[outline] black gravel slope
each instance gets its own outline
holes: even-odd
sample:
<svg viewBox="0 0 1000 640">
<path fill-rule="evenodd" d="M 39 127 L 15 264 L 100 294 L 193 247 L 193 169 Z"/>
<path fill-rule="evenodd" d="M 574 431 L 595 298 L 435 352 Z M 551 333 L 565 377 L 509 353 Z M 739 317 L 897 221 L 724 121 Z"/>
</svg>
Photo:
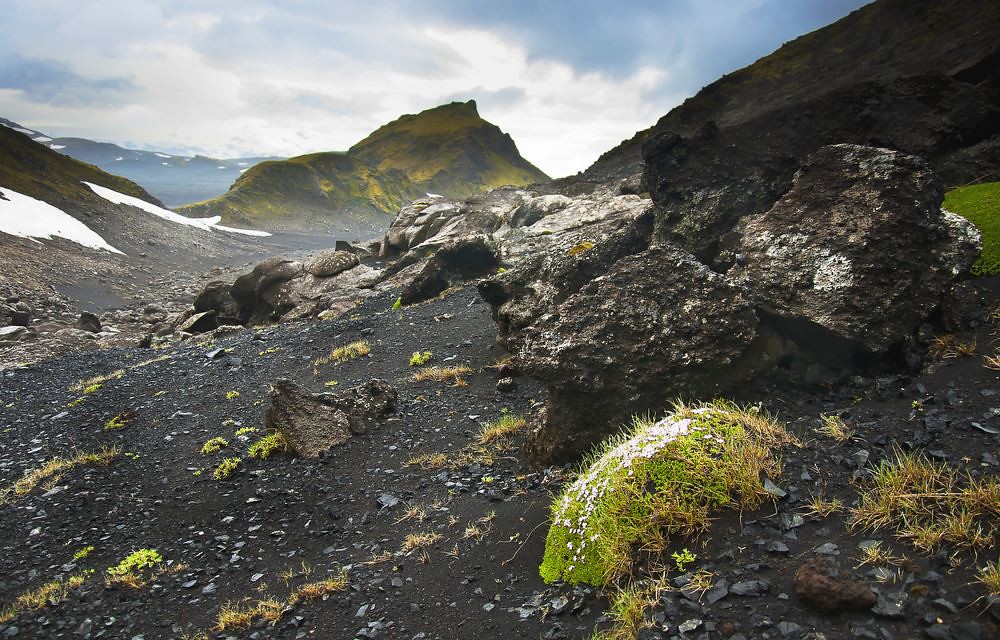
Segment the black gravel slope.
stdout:
<svg viewBox="0 0 1000 640">
<path fill-rule="evenodd" d="M 117 444 L 125 452 L 106 467 L 82 466 L 0 507 L 0 607 L 49 580 L 92 568 L 94 572 L 60 604 L 21 614 L 0 628 L 0 638 L 173 638 L 205 631 L 209 637 L 292 638 L 532 638 L 588 637 L 606 605 L 595 590 L 546 586 L 538 576 L 550 496 L 563 471 L 529 469 L 516 449 L 489 465 L 471 462 L 454 469 L 421 469 L 406 462 L 417 453 L 445 453 L 454 460 L 472 442 L 481 422 L 496 418 L 503 409 L 526 415 L 543 394 L 533 381 L 520 377 L 515 393 L 499 394 L 493 365 L 501 356 L 487 306 L 469 289 L 430 303 L 393 313 L 391 297 L 370 300 L 339 321 L 285 325 L 221 338 L 214 344 L 159 351 L 132 349 L 85 353 L 0 373 L 0 487 L 53 457 Z M 936 637 L 996 637 L 996 618 L 985 612 L 973 571 L 997 551 L 923 556 L 881 534 L 848 532 L 844 515 L 799 518 L 812 492 L 853 502 L 855 481 L 866 465 L 888 455 L 893 445 L 919 446 L 978 475 L 997 472 L 998 435 L 982 431 L 1000 429 L 1000 380 L 978 357 L 950 361 L 925 377 L 861 379 L 839 389 L 793 394 L 786 389 L 749 389 L 745 400 L 762 401 L 803 437 L 807 445 L 785 457 L 784 498 L 754 514 L 725 514 L 701 541 L 677 542 L 698 552 L 698 567 L 714 571 L 726 587 L 716 601 L 666 593 L 655 613 L 659 628 L 649 638 L 798 638 L 817 630 L 826 638 L 922 638 L 930 624 L 981 635 Z M 390 380 L 400 392 L 400 413 L 318 461 L 277 454 L 264 461 L 250 460 L 235 433 L 241 426 L 262 428 L 268 383 L 286 376 L 321 392 L 332 379 L 339 390 L 376 377 Z M 873 585 L 886 599 L 902 598 L 901 609 L 827 616 L 810 611 L 793 593 L 793 572 L 818 548 Z M 211 628 L 223 603 L 269 596 L 284 598 L 297 584 L 339 574 L 346 566 L 350 588 L 317 601 L 297 603 L 273 627 L 260 620 L 250 629 L 217 634 Z M 155 548 L 167 562 L 187 565 L 139 590 L 106 585 L 102 574 L 134 549 Z M 430 349 L 437 364 L 466 364 L 474 369 L 466 388 L 410 380 L 409 354 Z M 913 562 L 891 579 L 856 566 L 859 542 L 878 538 Z M 311 362 L 334 346 L 362 338 L 372 343 L 370 356 L 313 372 Z M 855 439 L 842 446 L 812 433 L 820 413 L 839 412 L 855 430 Z M 82 379 L 123 369 L 125 375 L 84 396 L 67 389 Z M 422 551 L 399 552 L 408 533 L 437 532 L 443 538 Z M 211 470 L 225 456 L 243 456 L 244 463 L 230 479 L 214 481 Z M 217 435 L 230 441 L 228 449 L 202 457 L 201 444 Z M 403 519 L 408 505 L 426 506 L 426 520 Z M 107 420 L 124 413 L 131 417 L 123 428 L 105 430 Z M 990 353 L 991 327 L 983 325 L 979 353 Z M 483 537 L 466 537 L 464 530 L 482 519 Z M 283 578 L 286 569 L 300 573 L 305 562 L 312 574 Z M 90 544 L 95 550 L 76 562 L 74 552 Z M 386 562 L 369 562 L 383 551 L 394 553 Z M 922 400 L 923 412 L 913 413 L 912 401 Z M 996 282 L 982 294 L 995 300 Z"/>
</svg>

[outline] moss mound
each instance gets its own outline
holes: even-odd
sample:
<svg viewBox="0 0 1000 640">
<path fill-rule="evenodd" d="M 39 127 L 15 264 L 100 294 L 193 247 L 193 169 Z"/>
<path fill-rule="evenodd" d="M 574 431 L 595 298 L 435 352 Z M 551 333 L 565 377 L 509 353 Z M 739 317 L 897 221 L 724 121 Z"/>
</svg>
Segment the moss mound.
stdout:
<svg viewBox="0 0 1000 640">
<path fill-rule="evenodd" d="M 744 409 L 723 400 L 697 406 L 678 405 L 663 419 L 636 418 L 628 431 L 605 444 L 583 467 L 577 478 L 555 500 L 540 574 L 546 582 L 586 583 L 597 586 L 611 583 L 632 571 L 634 549 L 656 554 L 666 549 L 670 535 L 693 535 L 708 528 L 710 512 L 724 508 L 755 508 L 769 497 L 760 478 L 777 476 L 780 466 L 773 452 L 795 440 L 771 418 L 754 408 Z"/>
<path fill-rule="evenodd" d="M 972 268 L 972 273 L 976 275 L 993 275 L 1000 274 L 1000 182 L 991 182 L 955 189 L 947 193 L 942 207 L 963 216 L 977 226 L 982 235 L 983 250 L 981 255 Z"/>
</svg>

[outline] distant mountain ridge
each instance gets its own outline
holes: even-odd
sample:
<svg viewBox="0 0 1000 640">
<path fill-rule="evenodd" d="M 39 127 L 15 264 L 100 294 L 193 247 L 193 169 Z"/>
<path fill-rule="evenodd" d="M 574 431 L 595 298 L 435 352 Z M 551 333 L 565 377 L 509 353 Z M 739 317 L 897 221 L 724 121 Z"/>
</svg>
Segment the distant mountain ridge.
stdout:
<svg viewBox="0 0 1000 640">
<path fill-rule="evenodd" d="M 141 185 L 169 208 L 212 198 L 226 192 L 231 184 L 244 172 L 260 162 L 279 159 L 275 157 L 256 157 L 220 159 L 197 155 L 190 157 L 160 152 L 129 149 L 115 144 L 74 137 L 53 137 L 1 117 L 0 124 L 20 132 L 62 154 L 96 166 L 111 174 L 123 176 Z"/>
<path fill-rule="evenodd" d="M 226 195 L 182 208 L 183 214 L 201 217 L 221 215 L 224 223 L 273 230 L 307 230 L 379 232 L 388 224 L 388 217 L 409 201 L 429 193 L 464 198 L 503 185 L 521 186 L 550 180 L 546 174 L 521 157 L 511 137 L 480 117 L 474 101 L 450 103 L 412 115 L 405 115 L 383 126 L 345 152 L 327 152 L 311 154 L 280 161 L 260 163 L 239 177 Z"/>
</svg>

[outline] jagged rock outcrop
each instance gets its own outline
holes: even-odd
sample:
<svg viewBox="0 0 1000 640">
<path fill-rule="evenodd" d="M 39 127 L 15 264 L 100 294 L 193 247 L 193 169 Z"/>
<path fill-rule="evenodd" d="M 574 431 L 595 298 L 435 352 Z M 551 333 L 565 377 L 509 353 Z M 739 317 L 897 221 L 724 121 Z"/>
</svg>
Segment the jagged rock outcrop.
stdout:
<svg viewBox="0 0 1000 640">
<path fill-rule="evenodd" d="M 790 191 L 765 213 L 746 217 L 735 233 L 740 238 L 734 251 L 740 258 L 728 274 L 733 282 L 747 291 L 760 308 L 781 318 L 806 321 L 853 342 L 869 353 L 881 354 L 913 337 L 915 330 L 941 302 L 957 274 L 966 272 L 979 254 L 979 233 L 969 221 L 941 210 L 943 189 L 930 167 L 919 158 L 884 149 L 843 144 L 821 148 L 798 173 Z"/>
<path fill-rule="evenodd" d="M 265 427 L 282 433 L 293 450 L 302 457 L 314 458 L 347 441 L 352 435 L 364 433 L 373 423 L 395 412 L 397 404 L 397 394 L 394 388 L 385 381 L 376 379 L 341 393 L 313 393 L 304 387 L 284 378 L 280 378 L 273 383 L 270 395 L 270 403 L 265 415 Z"/>
<path fill-rule="evenodd" d="M 653 200 L 660 206 L 655 237 L 661 240 L 676 242 L 706 261 L 715 260 L 722 238 L 743 216 L 762 213 L 790 188 L 796 172 L 816 149 L 832 143 L 849 143 L 890 148 L 921 156 L 933 167 L 942 166 L 951 180 L 958 177 L 946 160 L 991 131 L 1000 135 L 1000 94 L 995 88 L 963 82 L 941 75 L 928 75 L 886 83 L 866 82 L 833 91 L 761 114 L 746 122 L 723 128 L 711 121 L 687 136 L 666 129 L 650 136 L 643 146 L 644 180 Z"/>
<path fill-rule="evenodd" d="M 410 305 L 430 299 L 442 293 L 451 286 L 488 275 L 499 267 L 499 259 L 496 252 L 496 248 L 485 236 L 478 235 L 451 242 L 439 249 L 414 272 L 411 280 L 403 287 L 400 297 L 401 304 Z"/>
<path fill-rule="evenodd" d="M 957 276 L 967 271 L 977 254 L 977 232 L 970 224 L 940 210 L 942 190 L 931 169 L 918 158 L 884 149 L 836 144 L 819 150 L 793 179 L 793 185 L 783 199 L 725 231 L 726 249 L 716 252 L 729 272 L 717 272 L 683 247 L 655 235 L 651 208 L 599 242 L 587 241 L 524 259 L 517 268 L 480 282 L 479 291 L 492 306 L 501 344 L 513 353 L 515 366 L 546 384 L 547 402 L 527 440 L 526 451 L 537 464 L 570 461 L 616 430 L 635 413 L 658 410 L 673 397 L 705 398 L 732 391 L 766 375 L 808 381 L 829 381 L 867 367 L 901 366 L 899 354 L 947 294 Z"/>
</svg>

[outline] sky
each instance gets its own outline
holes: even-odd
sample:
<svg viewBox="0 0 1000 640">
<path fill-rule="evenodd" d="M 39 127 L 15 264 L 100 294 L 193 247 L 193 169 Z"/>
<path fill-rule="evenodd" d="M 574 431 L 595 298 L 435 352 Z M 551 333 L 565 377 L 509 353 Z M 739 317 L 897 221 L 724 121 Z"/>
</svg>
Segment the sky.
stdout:
<svg viewBox="0 0 1000 640">
<path fill-rule="evenodd" d="M 585 170 L 603 152 L 655 123 L 662 115 L 723 74 L 744 66 L 796 37 L 830 23 L 866 3 L 862 0 L 537 0 L 395 0 L 359 2 L 319 0 L 0 0 L 0 116 L 50 135 L 84 137 L 134 148 L 226 158 L 345 150 L 385 122 L 451 101 L 476 99 L 481 116 L 511 134 L 523 156 L 554 178 Z"/>
</svg>

